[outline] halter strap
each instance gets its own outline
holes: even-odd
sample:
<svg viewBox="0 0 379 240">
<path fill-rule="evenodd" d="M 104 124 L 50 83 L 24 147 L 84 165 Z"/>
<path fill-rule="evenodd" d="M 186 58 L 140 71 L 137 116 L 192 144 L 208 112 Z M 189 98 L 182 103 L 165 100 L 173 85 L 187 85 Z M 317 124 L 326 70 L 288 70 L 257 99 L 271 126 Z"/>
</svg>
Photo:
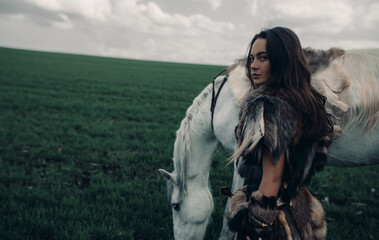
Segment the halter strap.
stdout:
<svg viewBox="0 0 379 240">
<path fill-rule="evenodd" d="M 215 81 L 220 75 L 226 71 L 226 69 L 225 69 L 220 72 L 213 78 L 212 85 L 212 95 L 211 110 L 210 108 L 211 114 L 211 126 L 213 134 L 214 132 L 214 127 L 213 123 L 214 115 L 214 111 L 217 101 L 217 100 L 222 89 L 224 85 L 227 80 L 227 76 L 225 76 L 220 86 L 217 91 L 217 94 L 215 91 Z"/>
</svg>

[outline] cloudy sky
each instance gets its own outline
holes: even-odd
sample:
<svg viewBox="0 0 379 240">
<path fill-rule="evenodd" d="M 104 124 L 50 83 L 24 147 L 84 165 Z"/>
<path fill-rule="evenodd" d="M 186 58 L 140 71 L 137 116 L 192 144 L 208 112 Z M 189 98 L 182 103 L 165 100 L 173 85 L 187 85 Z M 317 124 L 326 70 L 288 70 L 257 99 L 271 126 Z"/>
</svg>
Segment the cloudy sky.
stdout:
<svg viewBox="0 0 379 240">
<path fill-rule="evenodd" d="M 379 1 L 375 0 L 226 0 L 0 0 L 0 46 L 9 47 L 117 57 L 207 64 L 229 65 L 246 53 L 248 44 L 252 37 L 263 28 L 278 26 L 285 26 L 291 28 L 298 34 L 303 46 L 324 49 L 331 47 L 358 48 L 379 47 Z"/>
</svg>

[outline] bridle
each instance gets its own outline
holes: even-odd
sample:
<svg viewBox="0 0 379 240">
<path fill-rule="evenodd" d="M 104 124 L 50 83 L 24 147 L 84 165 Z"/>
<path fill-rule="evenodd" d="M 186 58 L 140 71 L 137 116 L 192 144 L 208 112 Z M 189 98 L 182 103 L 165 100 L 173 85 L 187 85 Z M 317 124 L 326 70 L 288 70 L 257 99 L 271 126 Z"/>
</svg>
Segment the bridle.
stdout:
<svg viewBox="0 0 379 240">
<path fill-rule="evenodd" d="M 214 132 L 214 127 L 213 123 L 215 106 L 216 106 L 217 100 L 222 89 L 227 80 L 227 77 L 229 76 L 225 75 L 225 77 L 223 79 L 221 84 L 216 93 L 215 88 L 215 80 L 222 74 L 227 70 L 225 69 L 220 72 L 213 78 L 212 85 L 212 99 L 210 111 L 211 111 L 211 126 L 213 134 Z"/>
</svg>

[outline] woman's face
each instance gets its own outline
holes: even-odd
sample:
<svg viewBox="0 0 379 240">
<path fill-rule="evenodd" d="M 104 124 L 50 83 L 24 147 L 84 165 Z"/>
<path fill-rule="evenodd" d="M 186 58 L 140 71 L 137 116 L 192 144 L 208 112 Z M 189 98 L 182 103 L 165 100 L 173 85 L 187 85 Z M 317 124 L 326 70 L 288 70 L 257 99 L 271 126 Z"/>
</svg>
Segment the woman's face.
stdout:
<svg viewBox="0 0 379 240">
<path fill-rule="evenodd" d="M 258 85 L 266 83 L 270 75 L 270 61 L 269 61 L 266 49 L 266 39 L 262 38 L 259 38 L 253 43 L 250 55 L 251 63 L 250 68 L 251 66 L 251 73 L 255 83 L 256 84 Z"/>
</svg>

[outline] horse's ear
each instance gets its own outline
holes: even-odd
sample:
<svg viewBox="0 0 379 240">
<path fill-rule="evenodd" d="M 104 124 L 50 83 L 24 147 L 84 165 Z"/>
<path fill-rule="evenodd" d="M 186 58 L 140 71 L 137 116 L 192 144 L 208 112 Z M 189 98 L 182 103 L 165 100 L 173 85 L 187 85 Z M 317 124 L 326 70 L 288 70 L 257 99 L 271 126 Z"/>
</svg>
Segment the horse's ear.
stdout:
<svg viewBox="0 0 379 240">
<path fill-rule="evenodd" d="M 170 173 L 163 169 L 159 169 L 159 171 L 164 178 L 168 181 L 175 183 L 176 183 L 176 179 L 174 174 Z"/>
</svg>

